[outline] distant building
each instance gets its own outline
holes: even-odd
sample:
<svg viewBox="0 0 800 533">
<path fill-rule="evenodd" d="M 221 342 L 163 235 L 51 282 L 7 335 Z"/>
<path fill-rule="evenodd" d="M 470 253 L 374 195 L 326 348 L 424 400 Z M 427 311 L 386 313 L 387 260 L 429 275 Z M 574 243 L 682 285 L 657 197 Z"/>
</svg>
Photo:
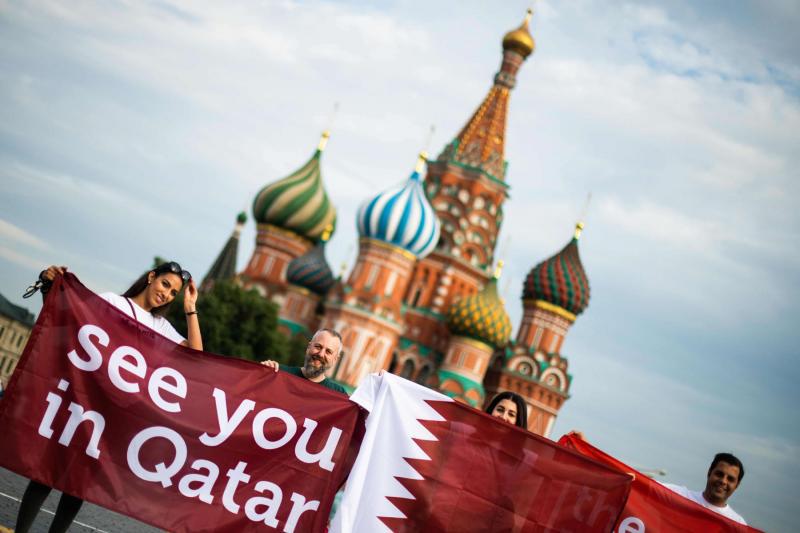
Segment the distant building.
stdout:
<svg viewBox="0 0 800 533">
<path fill-rule="evenodd" d="M 578 241 L 583 225 L 579 223 L 573 237 L 561 251 L 531 268 L 522 290 L 523 319 L 515 339 L 505 305 L 496 288 L 501 269 L 494 255 L 510 185 L 506 182 L 505 130 L 509 98 L 519 69 L 536 47 L 529 31 L 530 11 L 522 25 L 503 36 L 501 64 L 484 99 L 462 129 L 434 160 L 422 154 L 408 180 L 386 191 L 365 191 L 365 201 L 356 216 L 359 238 L 358 256 L 352 272 L 335 278 L 325 258 L 325 246 L 337 223 L 337 212 L 324 188 L 320 162 L 329 135 L 326 131 L 312 157 L 291 175 L 263 186 L 253 201 L 253 214 L 257 226 L 256 247 L 238 281 L 278 304 L 282 331 L 309 336 L 319 326 L 339 330 L 343 338 L 342 356 L 328 376 L 351 390 L 369 373 L 386 370 L 440 391 L 455 399 L 481 409 L 497 392 L 511 390 L 526 398 L 530 431 L 547 436 L 563 403 L 568 399 L 572 377 L 561 348 L 569 328 L 589 304 L 589 284 L 578 254 Z M 230 264 L 233 248 L 228 244 L 216 262 Z"/>
<path fill-rule="evenodd" d="M 18 362 L 28 339 L 34 323 L 34 315 L 27 310 L 8 301 L 4 296 L 0 294 L 0 380 L 6 385 Z"/>
<path fill-rule="evenodd" d="M 235 278 L 236 259 L 238 250 L 238 245 L 241 231 L 247 219 L 246 213 L 242 212 L 237 215 L 235 227 L 231 235 L 200 285 L 200 291 L 205 292 L 210 291 L 216 282 L 232 280 Z"/>
</svg>

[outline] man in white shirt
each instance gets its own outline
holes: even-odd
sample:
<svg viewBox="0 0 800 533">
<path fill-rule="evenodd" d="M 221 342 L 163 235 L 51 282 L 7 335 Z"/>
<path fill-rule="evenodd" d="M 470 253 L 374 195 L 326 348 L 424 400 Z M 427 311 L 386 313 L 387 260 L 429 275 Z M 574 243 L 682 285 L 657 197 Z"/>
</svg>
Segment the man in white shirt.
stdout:
<svg viewBox="0 0 800 533">
<path fill-rule="evenodd" d="M 682 486 L 664 483 L 664 485 L 679 494 L 707 508 L 739 523 L 747 525 L 745 520 L 728 505 L 727 501 L 738 487 L 744 475 L 744 468 L 740 460 L 730 453 L 717 453 L 708 470 L 706 487 L 704 491 L 692 491 Z"/>
</svg>

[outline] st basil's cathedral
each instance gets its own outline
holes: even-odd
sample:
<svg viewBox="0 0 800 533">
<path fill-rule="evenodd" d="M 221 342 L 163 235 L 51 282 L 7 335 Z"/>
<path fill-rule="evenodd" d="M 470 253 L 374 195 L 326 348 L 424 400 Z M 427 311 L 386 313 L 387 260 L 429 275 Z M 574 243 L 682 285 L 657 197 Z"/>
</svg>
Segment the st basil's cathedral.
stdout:
<svg viewBox="0 0 800 533">
<path fill-rule="evenodd" d="M 504 149 L 508 102 L 519 69 L 534 50 L 529 11 L 522 25 L 504 35 L 502 61 L 487 95 L 455 138 L 432 160 L 422 153 L 405 183 L 366 198 L 355 216 L 359 236 L 357 261 L 348 276 L 335 277 L 325 258 L 325 246 L 337 224 L 337 211 L 325 189 L 320 165 L 329 134 L 325 132 L 311 158 L 290 175 L 266 185 L 255 196 L 252 213 L 257 225 L 255 249 L 244 270 L 235 277 L 244 288 L 253 288 L 278 306 L 281 328 L 286 334 L 310 336 L 317 328 L 333 328 L 343 335 L 342 355 L 328 376 L 352 391 L 367 374 L 387 370 L 481 409 L 496 393 L 508 390 L 522 395 L 528 404 L 529 431 L 548 437 L 571 384 L 567 358 L 560 351 L 570 326 L 589 304 L 589 283 L 579 257 L 578 242 L 583 225 L 578 222 L 573 237 L 561 251 L 533 266 L 525 280 L 521 296 L 523 313 L 516 337 L 497 287 L 503 261 L 494 261 L 508 190 Z M 234 275 L 238 236 L 246 218 L 240 214 L 235 231 L 216 260 L 204 283 Z"/>
</svg>

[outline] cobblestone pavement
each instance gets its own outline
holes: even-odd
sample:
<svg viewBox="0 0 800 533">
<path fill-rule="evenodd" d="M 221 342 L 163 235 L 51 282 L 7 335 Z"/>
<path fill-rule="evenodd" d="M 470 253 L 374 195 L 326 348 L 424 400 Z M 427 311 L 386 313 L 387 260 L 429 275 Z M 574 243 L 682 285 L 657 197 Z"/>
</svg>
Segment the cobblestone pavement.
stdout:
<svg viewBox="0 0 800 533">
<path fill-rule="evenodd" d="M 91 532 L 106 533 L 156 533 L 160 531 L 141 522 L 98 506 L 85 502 L 72 526 L 69 531 L 76 533 L 87 533 Z M 13 529 L 20 500 L 29 480 L 0 467 L 0 532 L 3 527 Z M 47 499 L 32 528 L 30 533 L 46 533 L 49 527 L 61 493 L 54 490 Z"/>
</svg>

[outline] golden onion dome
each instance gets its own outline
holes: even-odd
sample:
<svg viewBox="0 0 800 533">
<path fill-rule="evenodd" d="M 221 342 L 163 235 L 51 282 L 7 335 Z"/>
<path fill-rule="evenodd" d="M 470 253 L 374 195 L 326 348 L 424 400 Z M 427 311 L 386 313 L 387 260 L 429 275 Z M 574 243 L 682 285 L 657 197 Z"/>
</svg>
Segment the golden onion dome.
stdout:
<svg viewBox="0 0 800 533">
<path fill-rule="evenodd" d="M 502 43 L 504 50 L 512 50 L 520 54 L 525 58 L 529 56 L 535 50 L 535 42 L 529 30 L 529 25 L 532 15 L 532 9 L 528 8 L 525 19 L 520 27 L 507 33 L 504 37 Z"/>
<path fill-rule="evenodd" d="M 461 298 L 450 307 L 447 318 L 447 325 L 452 334 L 465 336 L 479 340 L 496 348 L 504 346 L 509 340 L 512 330 L 512 324 L 502 301 L 497 292 L 498 273 L 487 284 L 482 291 L 474 295 Z"/>
</svg>

